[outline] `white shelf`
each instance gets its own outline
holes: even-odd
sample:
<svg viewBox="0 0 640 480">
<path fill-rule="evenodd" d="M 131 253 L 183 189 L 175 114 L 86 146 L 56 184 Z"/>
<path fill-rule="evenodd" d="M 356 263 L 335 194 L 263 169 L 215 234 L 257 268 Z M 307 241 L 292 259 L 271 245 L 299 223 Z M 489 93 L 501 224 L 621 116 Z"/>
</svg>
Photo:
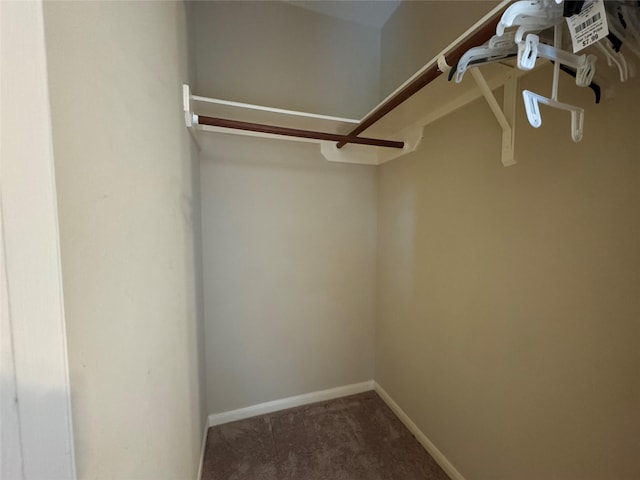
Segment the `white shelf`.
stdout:
<svg viewBox="0 0 640 480">
<path fill-rule="evenodd" d="M 396 149 L 349 144 L 341 149 L 337 149 L 334 142 L 281 136 L 226 128 L 197 125 L 192 126 L 197 130 L 206 132 L 232 134 L 320 144 L 322 153 L 329 161 L 375 165 L 381 164 L 411 152 L 419 145 L 422 135 L 422 131 L 425 126 L 481 97 L 482 94 L 474 82 L 471 74 L 466 75 L 461 83 L 447 82 L 447 74 L 443 74 L 392 111 L 359 136 L 392 140 L 405 141 L 405 149 Z M 204 97 L 185 93 L 185 112 L 188 117 L 193 114 L 254 123 L 330 133 L 346 134 L 359 124 L 361 120 L 327 116 L 305 112 L 300 112 Z M 482 72 L 492 90 L 503 85 L 512 68 L 501 64 L 483 66 Z M 190 107 L 187 106 L 186 97 L 190 97 Z"/>
<path fill-rule="evenodd" d="M 411 132 L 422 131 L 424 127 L 478 99 L 484 96 L 478 87 L 471 72 L 467 72 L 462 82 L 458 84 L 453 80 L 449 82 L 446 73 L 442 74 L 427 86 L 419 91 L 406 101 L 394 109 L 365 131 L 360 135 L 379 138 L 405 138 Z M 498 63 L 484 65 L 481 71 L 489 87 L 493 91 L 506 84 L 509 78 L 518 78 L 528 73 L 515 69 L 512 65 Z M 399 157 L 392 152 L 378 151 L 378 165 Z"/>
<path fill-rule="evenodd" d="M 416 93 L 362 133 L 361 136 L 374 136 L 387 137 L 398 133 L 405 129 L 418 126 L 423 127 L 443 116 L 481 97 L 481 93 L 473 79 L 472 74 L 468 71 L 460 84 L 447 80 L 447 74 L 443 73 L 427 86 Z M 514 70 L 510 67 L 498 63 L 484 65 L 481 70 L 492 90 L 496 89 L 504 83 L 506 75 Z"/>
<path fill-rule="evenodd" d="M 404 150 L 375 147 L 364 145 L 349 145 L 342 149 L 337 149 L 335 142 L 311 139 L 292 137 L 226 128 L 194 124 L 193 115 L 199 115 L 246 122 L 337 134 L 346 134 L 359 124 L 360 120 L 322 115 L 230 101 L 205 97 L 191 94 L 189 86 L 184 84 L 183 92 L 185 119 L 187 124 L 199 145 L 198 132 L 205 132 L 252 136 L 281 140 L 314 143 L 319 144 L 322 155 L 329 161 L 370 165 L 378 165 L 378 150 L 392 150 L 401 154 Z"/>
<path fill-rule="evenodd" d="M 192 95 L 191 102 L 194 113 L 200 115 L 256 123 L 323 132 L 343 134 L 353 128 L 359 123 L 358 119 L 343 118 L 262 106 Z"/>
<path fill-rule="evenodd" d="M 471 74 L 466 75 L 460 84 L 447 81 L 447 73 L 443 74 L 386 115 L 358 136 L 405 142 L 405 148 L 399 149 L 349 144 L 338 150 L 334 142 L 289 137 L 218 127 L 193 125 L 193 114 L 239 121 L 329 133 L 346 134 L 359 124 L 361 120 L 336 117 L 229 101 L 192 95 L 188 86 L 184 86 L 185 113 L 187 126 L 193 130 L 273 138 L 291 141 L 302 141 L 320 144 L 322 154 L 330 161 L 376 165 L 392 160 L 415 150 L 420 143 L 423 127 L 483 96 Z M 504 85 L 507 79 L 524 74 L 508 65 L 492 64 L 483 66 L 482 73 L 489 88 L 494 90 Z M 503 0 L 495 8 L 446 48 L 443 52 L 448 52 L 482 26 L 511 0 Z M 422 73 L 437 63 L 440 53 L 395 91 L 389 98 Z M 385 103 L 385 98 L 372 112 Z"/>
</svg>

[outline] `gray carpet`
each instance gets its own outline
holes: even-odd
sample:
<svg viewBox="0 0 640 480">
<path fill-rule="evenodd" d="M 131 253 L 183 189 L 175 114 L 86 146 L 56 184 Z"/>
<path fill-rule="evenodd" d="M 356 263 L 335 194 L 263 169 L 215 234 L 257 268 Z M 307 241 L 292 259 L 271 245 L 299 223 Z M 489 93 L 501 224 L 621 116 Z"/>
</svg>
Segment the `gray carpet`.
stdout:
<svg viewBox="0 0 640 480">
<path fill-rule="evenodd" d="M 209 428 L 203 468 L 202 480 L 448 480 L 448 477 L 374 391 L 278 412 Z"/>
</svg>

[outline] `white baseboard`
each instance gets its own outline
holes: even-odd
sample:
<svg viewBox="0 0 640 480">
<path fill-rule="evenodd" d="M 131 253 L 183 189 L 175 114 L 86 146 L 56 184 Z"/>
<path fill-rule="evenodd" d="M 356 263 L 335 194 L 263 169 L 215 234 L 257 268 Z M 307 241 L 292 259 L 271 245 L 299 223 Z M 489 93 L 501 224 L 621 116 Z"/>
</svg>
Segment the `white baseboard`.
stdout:
<svg viewBox="0 0 640 480">
<path fill-rule="evenodd" d="M 374 381 L 374 389 L 407 428 L 412 433 L 425 449 L 434 459 L 452 480 L 465 480 L 462 475 L 444 455 L 429 439 L 400 407 L 378 383 Z"/>
<path fill-rule="evenodd" d="M 259 404 L 235 410 L 219 413 L 209 415 L 209 426 L 214 426 L 270 413 L 299 406 L 328 400 L 369 391 L 374 389 L 374 381 L 368 381 L 300 395 L 290 397 Z"/>
<path fill-rule="evenodd" d="M 208 418 L 205 424 L 203 437 L 201 447 L 201 448 L 198 471 L 197 476 L 197 480 L 201 480 L 202 478 L 204 459 L 206 444 L 208 429 L 209 427 Z"/>
</svg>

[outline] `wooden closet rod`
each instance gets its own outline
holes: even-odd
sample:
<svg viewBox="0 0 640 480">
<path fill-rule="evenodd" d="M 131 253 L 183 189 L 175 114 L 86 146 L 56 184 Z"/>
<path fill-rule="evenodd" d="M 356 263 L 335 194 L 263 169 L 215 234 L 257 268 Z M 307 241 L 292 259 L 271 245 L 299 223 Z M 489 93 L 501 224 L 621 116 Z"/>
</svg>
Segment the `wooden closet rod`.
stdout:
<svg viewBox="0 0 640 480">
<path fill-rule="evenodd" d="M 432 66 L 423 72 L 372 112 L 355 127 L 347 136 L 351 137 L 356 136 L 366 130 L 398 106 L 434 80 L 442 73 L 438 68 L 437 61 Z M 475 32 L 445 56 L 448 65 L 456 65 L 464 53 L 471 48 L 482 44 L 489 40 L 495 33 L 497 25 L 501 17 L 504 10 L 501 10 L 485 25 Z M 340 141 L 336 146 L 341 149 L 347 142 Z"/>
<path fill-rule="evenodd" d="M 219 127 L 279 135 L 339 142 L 343 145 L 348 143 L 352 143 L 402 149 L 404 146 L 404 142 L 360 137 L 353 135 L 345 135 L 312 131 L 282 127 L 218 118 L 197 115 L 197 124 Z"/>
</svg>

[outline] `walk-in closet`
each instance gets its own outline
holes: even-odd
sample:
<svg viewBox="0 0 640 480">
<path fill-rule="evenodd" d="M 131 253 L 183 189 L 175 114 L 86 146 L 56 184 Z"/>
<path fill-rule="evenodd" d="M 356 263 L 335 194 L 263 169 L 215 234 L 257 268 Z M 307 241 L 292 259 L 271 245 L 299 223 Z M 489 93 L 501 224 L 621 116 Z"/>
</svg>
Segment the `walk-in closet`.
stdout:
<svg viewBox="0 0 640 480">
<path fill-rule="evenodd" d="M 40 1 L 2 2 L 2 479 L 11 480 L 632 480 L 640 478 L 640 125 L 640 2 L 635 0 L 419 1 L 404 0 L 126 1 Z"/>
</svg>

